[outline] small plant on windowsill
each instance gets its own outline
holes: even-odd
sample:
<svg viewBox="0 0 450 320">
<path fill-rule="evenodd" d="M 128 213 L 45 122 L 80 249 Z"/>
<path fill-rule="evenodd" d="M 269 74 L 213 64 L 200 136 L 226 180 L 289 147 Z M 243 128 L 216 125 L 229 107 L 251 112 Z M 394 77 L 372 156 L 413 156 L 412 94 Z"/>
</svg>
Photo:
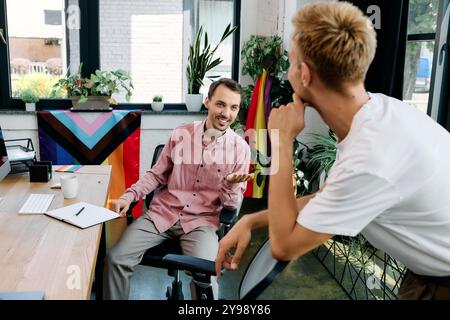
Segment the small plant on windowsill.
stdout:
<svg viewBox="0 0 450 320">
<path fill-rule="evenodd" d="M 83 64 L 81 63 L 76 74 L 72 75 L 68 72 L 65 78 L 59 80 L 54 87 L 54 91 L 61 89 L 65 90 L 67 94 L 73 101 L 74 107 L 82 109 L 82 108 L 91 109 L 102 109 L 109 108 L 109 104 L 115 105 L 118 102 L 111 96 L 123 89 L 126 93 L 125 98 L 129 103 L 132 93 L 133 85 L 132 80 L 128 73 L 122 70 L 110 71 L 105 71 L 97 70 L 88 77 L 82 77 L 81 73 Z M 89 104 L 83 108 L 81 105 L 86 104 L 89 100 Z"/>
<path fill-rule="evenodd" d="M 39 98 L 34 94 L 33 90 L 30 89 L 26 89 L 20 94 L 20 98 L 24 103 L 25 101 L 26 111 L 36 111 L 36 104 L 39 100 Z"/>
<path fill-rule="evenodd" d="M 159 95 L 157 95 L 153 97 L 152 108 L 153 111 L 161 112 L 163 109 L 164 108 L 163 97 Z"/>
</svg>

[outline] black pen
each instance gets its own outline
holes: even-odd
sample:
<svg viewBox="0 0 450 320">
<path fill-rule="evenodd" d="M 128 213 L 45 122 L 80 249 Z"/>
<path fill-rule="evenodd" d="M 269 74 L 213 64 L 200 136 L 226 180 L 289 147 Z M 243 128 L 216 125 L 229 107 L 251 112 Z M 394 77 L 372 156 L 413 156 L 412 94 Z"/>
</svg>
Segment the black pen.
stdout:
<svg viewBox="0 0 450 320">
<path fill-rule="evenodd" d="M 78 216 L 85 208 L 86 207 L 82 207 L 76 214 L 75 216 Z"/>
</svg>

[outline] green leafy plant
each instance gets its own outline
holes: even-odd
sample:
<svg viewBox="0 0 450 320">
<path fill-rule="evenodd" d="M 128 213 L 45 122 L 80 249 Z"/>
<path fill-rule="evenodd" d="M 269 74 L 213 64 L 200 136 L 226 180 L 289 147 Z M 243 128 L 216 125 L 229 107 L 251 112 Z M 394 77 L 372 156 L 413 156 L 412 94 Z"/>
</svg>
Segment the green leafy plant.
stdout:
<svg viewBox="0 0 450 320">
<path fill-rule="evenodd" d="M 256 35 L 252 35 L 249 40 L 245 43 L 241 52 L 243 62 L 242 75 L 249 75 L 255 83 L 262 74 L 264 68 L 267 70 L 269 76 L 273 78 L 272 88 L 270 95 L 273 106 L 279 106 L 283 101 L 290 102 L 289 99 L 292 99 L 292 92 L 289 82 L 283 79 L 289 67 L 289 61 L 287 51 L 283 49 L 283 42 L 280 36 L 273 36 L 267 37 Z M 242 109 L 245 110 L 250 106 L 251 96 L 254 89 L 254 84 L 243 87 L 243 94 Z"/>
<path fill-rule="evenodd" d="M 302 145 L 296 140 L 294 140 L 294 161 L 293 166 L 294 174 L 293 178 L 294 186 L 296 190 L 296 196 L 302 196 L 308 193 L 310 188 L 310 185 L 304 165 L 302 165 L 303 152 Z"/>
<path fill-rule="evenodd" d="M 281 37 L 277 35 L 268 37 L 257 35 L 252 35 L 249 40 L 245 43 L 241 52 L 243 63 L 242 74 L 251 76 L 254 82 L 260 77 L 264 69 L 268 70 L 269 76 L 280 77 L 288 70 L 289 66 L 288 54 L 286 50 L 283 49 L 283 41 Z"/>
<path fill-rule="evenodd" d="M 23 91 L 22 91 L 20 95 L 20 98 L 23 102 L 28 103 L 36 103 L 40 100 L 39 99 L 37 95 L 36 96 L 32 89 L 27 89 Z"/>
<path fill-rule="evenodd" d="M 48 98 L 62 98 L 66 97 L 66 93 L 63 89 L 57 90 L 52 90 L 54 84 L 58 81 L 60 77 L 41 73 L 32 73 L 20 76 L 16 79 L 12 79 L 13 95 L 15 97 L 20 97 L 22 92 L 26 90 L 31 90 L 39 99 Z"/>
<path fill-rule="evenodd" d="M 286 105 L 294 100 L 292 98 L 294 91 L 289 81 L 287 80 L 280 80 L 277 77 L 273 83 L 270 95 L 271 95 L 271 108 L 278 107 L 282 105 Z"/>
<path fill-rule="evenodd" d="M 219 65 L 223 60 L 219 57 L 214 59 L 214 55 L 220 44 L 232 34 L 238 27 L 232 27 L 230 23 L 226 28 L 219 43 L 212 49 L 211 45 L 208 40 L 208 35 L 206 31 L 204 32 L 203 26 L 201 26 L 196 34 L 194 42 L 189 48 L 188 63 L 186 71 L 187 71 L 188 91 L 189 94 L 198 94 L 203 85 L 203 81 L 207 72 Z M 220 76 L 210 76 L 207 78 L 212 79 L 217 78 Z"/>
<path fill-rule="evenodd" d="M 163 97 L 158 95 L 157 95 L 153 97 L 153 102 L 161 102 L 163 101 Z"/>
<path fill-rule="evenodd" d="M 111 104 L 117 104 L 117 101 L 111 97 L 113 93 L 118 93 L 121 88 L 125 90 L 126 94 L 125 99 L 130 102 L 133 86 L 131 78 L 128 73 L 122 70 L 110 71 L 105 71 L 97 70 L 88 77 L 82 77 L 81 73 L 83 64 L 81 63 L 76 74 L 72 75 L 68 72 L 65 78 L 59 80 L 54 86 L 54 90 L 62 89 L 66 90 L 69 96 L 80 96 L 79 103 L 84 103 L 88 100 L 88 96 L 103 96 L 108 97 Z"/>
<path fill-rule="evenodd" d="M 248 86 L 244 86 L 242 92 L 242 99 L 241 106 L 245 108 L 247 108 L 250 106 L 252 95 L 254 88 L 253 84 Z"/>
<path fill-rule="evenodd" d="M 301 196 L 315 192 L 319 187 L 322 174 L 325 174 L 325 179 L 328 175 L 328 173 L 336 158 L 336 148 L 337 138 L 335 134 L 330 130 L 328 135 L 316 134 L 310 134 L 313 138 L 311 143 L 312 147 L 296 140 L 294 142 L 294 161 L 293 165 L 294 173 L 294 180 L 297 187 L 297 196 Z"/>
<path fill-rule="evenodd" d="M 313 181 L 319 182 L 321 175 L 325 173 L 325 179 L 328 175 L 328 173 L 332 166 L 336 158 L 337 145 L 337 137 L 333 131 L 329 130 L 328 135 L 314 134 L 310 134 L 315 138 L 313 142 L 313 147 L 308 149 L 308 157 L 307 166 L 310 171 L 311 169 L 311 176 L 310 180 Z"/>
</svg>

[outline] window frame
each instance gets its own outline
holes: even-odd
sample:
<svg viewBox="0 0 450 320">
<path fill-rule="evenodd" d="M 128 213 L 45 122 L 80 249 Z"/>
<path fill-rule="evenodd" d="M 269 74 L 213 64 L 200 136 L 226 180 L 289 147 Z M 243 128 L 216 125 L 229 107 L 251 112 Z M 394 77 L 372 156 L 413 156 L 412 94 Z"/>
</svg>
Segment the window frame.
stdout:
<svg viewBox="0 0 450 320">
<path fill-rule="evenodd" d="M 99 0 L 78 0 L 80 11 L 80 62 L 83 62 L 83 77 L 91 73 L 100 68 L 100 5 Z M 19 99 L 11 97 L 10 66 L 9 51 L 7 46 L 0 42 L 0 70 L 8 70 L 0 73 L 0 111 L 5 110 L 25 110 L 25 103 Z M 239 81 L 240 35 L 241 0 L 234 0 L 234 19 L 233 24 L 238 27 L 233 36 L 232 79 Z M 71 106 L 71 99 L 42 99 L 36 104 L 37 110 L 42 109 L 52 110 L 53 109 L 69 109 Z M 115 109 L 134 109 L 151 110 L 151 100 L 147 103 L 120 103 L 113 108 Z M 0 28 L 4 30 L 5 39 L 8 40 L 6 0 L 0 0 L 0 11 L 5 13 L 0 15 Z M 179 103 L 166 103 L 164 110 L 171 111 L 188 111 L 184 102 Z M 65 8 L 68 8 L 68 0 L 65 0 Z M 67 18 L 67 13 L 64 14 L 65 18 Z M 66 33 L 68 33 L 67 26 L 66 27 Z"/>
<path fill-rule="evenodd" d="M 439 39 L 441 31 L 441 26 L 445 13 L 444 9 L 448 8 L 450 5 L 450 0 L 440 0 L 439 3 L 437 19 L 437 25 L 436 32 L 432 33 L 412 34 L 407 34 L 407 42 L 430 41 L 435 41 L 435 46 L 433 54 L 433 59 L 429 94 L 427 108 L 427 115 L 444 127 L 450 132 L 450 102 L 448 102 L 449 96 L 447 93 L 449 89 L 449 79 L 439 79 L 443 81 L 440 98 L 438 96 L 437 110 L 433 110 L 433 104 L 434 88 L 436 80 L 436 76 L 437 60 L 440 53 L 440 49 L 436 43 Z M 448 59 L 449 49 L 448 51 L 449 45 L 447 41 L 447 70 L 450 66 L 450 62 Z M 450 26 L 446 27 L 450 29 Z"/>
<path fill-rule="evenodd" d="M 54 14 L 58 16 L 58 19 L 62 19 L 61 15 L 63 13 L 59 10 L 54 10 L 44 9 L 44 20 L 46 25 L 61 26 L 62 24 L 62 20 L 61 21 L 57 21 L 59 22 L 58 24 L 48 23 L 47 19 L 50 19 L 50 14 Z M 54 18 L 53 16 L 52 18 Z"/>
<path fill-rule="evenodd" d="M 450 132 L 450 95 L 448 91 L 450 90 L 450 78 L 448 74 L 450 71 L 450 61 L 449 57 L 450 49 L 450 21 L 445 30 L 441 30 L 442 23 L 447 10 L 450 10 L 450 0 L 441 0 L 439 3 L 438 19 L 437 23 L 435 46 L 433 56 L 434 56 L 432 70 L 432 77 L 430 85 L 430 93 L 427 113 L 436 121 Z M 434 94 L 436 78 L 435 78 L 438 61 L 441 54 L 441 49 L 446 51 L 444 64 L 443 67 L 447 69 L 447 73 L 443 69 L 443 78 L 439 79 L 441 83 L 440 95 L 437 97 L 438 101 L 434 103 Z M 446 31 L 447 35 L 446 48 L 439 48 L 439 43 L 436 44 L 440 39 L 441 33 Z"/>
<path fill-rule="evenodd" d="M 407 36 L 406 47 L 407 47 L 409 42 L 415 42 L 436 41 L 436 38 L 437 32 L 433 32 L 435 33 L 413 33 L 409 34 L 408 32 Z M 430 84 L 430 88 L 428 100 L 427 105 L 427 115 L 431 116 L 431 98 L 432 94 L 431 89 L 431 83 L 433 83 L 435 74 L 434 72 L 434 68 L 432 67 Z M 437 22 L 438 24 L 439 20 L 441 7 L 439 4 Z M 435 58 L 433 52 L 433 67 Z M 407 61 L 403 61 L 404 65 Z M 406 29 L 408 29 L 408 25 L 407 24 Z M 409 2 L 408 1 L 408 5 L 409 7 Z"/>
</svg>

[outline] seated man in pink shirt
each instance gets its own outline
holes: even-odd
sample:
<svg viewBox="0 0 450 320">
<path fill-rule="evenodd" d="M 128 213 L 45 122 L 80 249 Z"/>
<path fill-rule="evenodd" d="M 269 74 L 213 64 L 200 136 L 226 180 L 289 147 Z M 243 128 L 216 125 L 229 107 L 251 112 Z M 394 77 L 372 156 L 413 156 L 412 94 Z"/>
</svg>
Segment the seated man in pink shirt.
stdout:
<svg viewBox="0 0 450 320">
<path fill-rule="evenodd" d="M 128 189 L 115 203 L 115 210 L 124 217 L 131 203 L 162 186 L 155 194 L 148 212 L 138 219 L 128 227 L 117 244 L 109 250 L 105 263 L 104 278 L 104 291 L 105 299 L 129 299 L 130 281 L 135 266 L 139 264 L 146 250 L 155 246 L 170 238 L 179 239 L 183 254 L 214 261 L 218 251 L 218 238 L 216 232 L 219 227 L 219 215 L 222 207 L 234 208 L 240 205 L 246 186 L 246 182 L 253 177 L 248 172 L 250 160 L 250 150 L 246 142 L 230 128 L 238 114 L 241 101 L 242 87 L 236 82 L 229 79 L 221 79 L 212 84 L 205 102 L 208 113 L 207 119 L 201 122 L 182 125 L 174 130 L 168 142 L 163 149 L 157 163 L 137 182 Z M 211 279 L 214 297 L 218 299 L 218 286 L 215 277 Z"/>
</svg>

